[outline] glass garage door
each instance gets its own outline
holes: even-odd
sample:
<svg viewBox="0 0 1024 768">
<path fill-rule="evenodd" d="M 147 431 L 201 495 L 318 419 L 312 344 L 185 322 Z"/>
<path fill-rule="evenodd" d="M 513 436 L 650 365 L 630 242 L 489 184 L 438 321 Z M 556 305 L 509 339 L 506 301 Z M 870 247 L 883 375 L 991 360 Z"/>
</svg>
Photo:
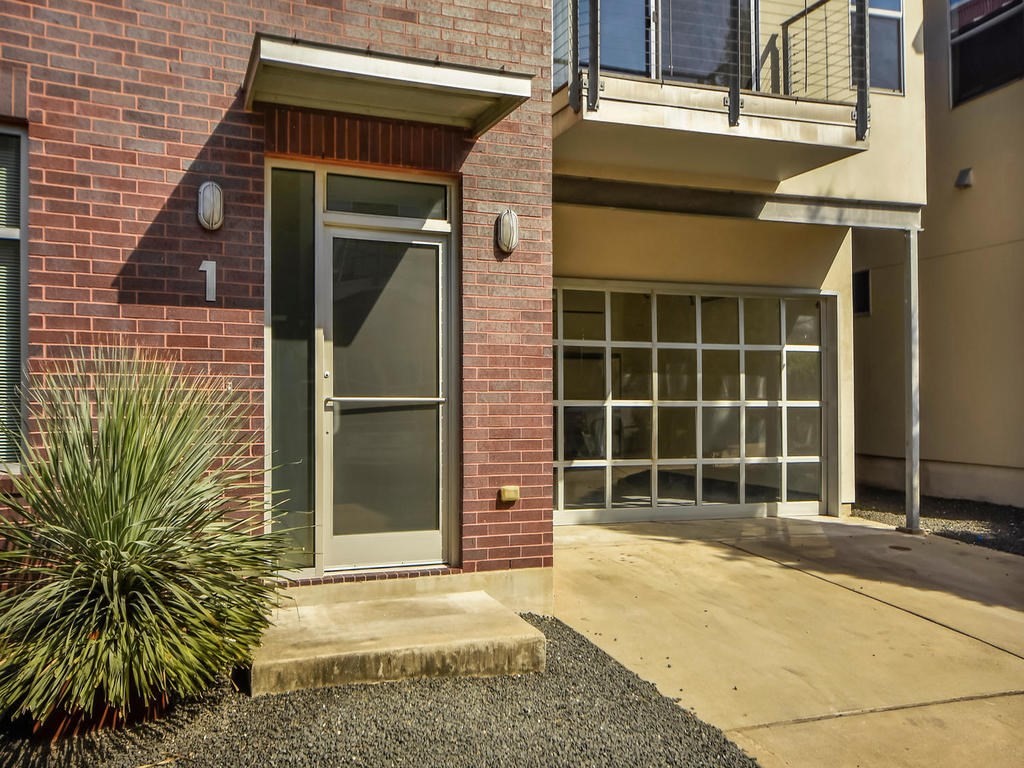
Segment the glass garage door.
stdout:
<svg viewBox="0 0 1024 768">
<path fill-rule="evenodd" d="M 818 297 L 737 296 L 564 286 L 555 293 L 555 456 L 554 499 L 556 522 L 567 523 L 777 514 L 819 514 L 824 497 L 823 468 L 822 300 Z"/>
</svg>

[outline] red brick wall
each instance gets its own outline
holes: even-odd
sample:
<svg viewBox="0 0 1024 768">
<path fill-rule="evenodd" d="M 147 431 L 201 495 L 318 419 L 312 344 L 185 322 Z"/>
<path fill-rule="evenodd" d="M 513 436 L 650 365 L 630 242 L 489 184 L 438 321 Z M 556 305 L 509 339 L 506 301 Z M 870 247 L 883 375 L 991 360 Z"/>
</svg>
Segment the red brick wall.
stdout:
<svg viewBox="0 0 1024 768">
<path fill-rule="evenodd" d="M 0 1 L 0 61 L 27 72 L 30 151 L 29 341 L 31 365 L 65 354 L 67 344 L 92 345 L 118 335 L 130 342 L 167 349 L 178 358 L 239 379 L 257 405 L 263 399 L 263 153 L 293 151 L 343 162 L 452 171 L 462 186 L 463 344 L 463 571 L 551 565 L 550 285 L 551 281 L 550 162 L 550 0 L 462 3 L 432 0 L 276 2 L 272 0 L 98 0 Z M 240 90 L 255 31 L 456 64 L 508 69 L 535 75 L 533 99 L 474 143 L 451 131 L 292 110 L 245 111 Z M 335 137 L 340 126 L 387 124 L 398 132 L 419 130 L 420 155 L 407 153 L 412 143 L 377 140 L 308 153 L 288 140 L 288 120 L 322 122 L 324 134 Z M 224 187 L 226 214 L 224 228 L 209 234 L 195 223 L 197 185 L 212 177 Z M 520 213 L 521 245 L 512 257 L 499 259 L 493 244 L 493 221 L 507 205 Z M 199 262 L 210 257 L 218 262 L 218 301 L 206 304 Z M 499 486 L 520 484 L 523 499 L 511 507 L 497 501 Z M 263 428 L 258 413 L 252 428 Z"/>
</svg>

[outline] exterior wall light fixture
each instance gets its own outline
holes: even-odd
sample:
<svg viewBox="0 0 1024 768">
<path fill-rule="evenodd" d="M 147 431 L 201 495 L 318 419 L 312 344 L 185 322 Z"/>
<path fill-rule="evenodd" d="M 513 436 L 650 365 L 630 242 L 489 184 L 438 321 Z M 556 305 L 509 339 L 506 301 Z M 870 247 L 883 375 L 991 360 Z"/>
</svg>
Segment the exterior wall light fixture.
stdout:
<svg viewBox="0 0 1024 768">
<path fill-rule="evenodd" d="M 220 228 L 223 223 L 223 191 L 218 183 L 211 181 L 207 181 L 200 185 L 198 192 L 197 217 L 202 227 L 207 230 L 214 231 Z"/>
<path fill-rule="evenodd" d="M 496 240 L 498 248 L 505 254 L 511 254 L 519 244 L 519 223 L 517 214 L 509 207 L 498 216 L 496 224 Z"/>
<path fill-rule="evenodd" d="M 959 171 L 954 184 L 956 188 L 963 189 L 972 187 L 974 183 L 973 168 L 969 166 L 968 168 L 964 168 Z"/>
</svg>

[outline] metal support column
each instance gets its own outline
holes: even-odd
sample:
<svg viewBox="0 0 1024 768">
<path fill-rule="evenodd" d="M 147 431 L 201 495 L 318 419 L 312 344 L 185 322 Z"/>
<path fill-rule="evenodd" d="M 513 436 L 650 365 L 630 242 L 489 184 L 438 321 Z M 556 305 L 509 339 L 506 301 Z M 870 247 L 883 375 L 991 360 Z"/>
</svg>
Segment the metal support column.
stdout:
<svg viewBox="0 0 1024 768">
<path fill-rule="evenodd" d="M 910 229 L 905 231 L 906 245 L 904 272 L 904 330 L 905 386 L 905 420 L 906 524 L 898 530 L 910 533 L 920 533 L 920 389 L 919 366 L 919 303 L 918 280 L 918 230 Z"/>
<path fill-rule="evenodd" d="M 869 127 L 869 90 L 870 86 L 869 63 L 869 37 L 868 33 L 869 17 L 869 0 L 854 0 L 852 45 L 853 79 L 856 86 L 856 100 L 855 121 L 856 139 L 861 142 L 867 138 Z"/>
<path fill-rule="evenodd" d="M 590 0 L 588 67 L 587 100 L 588 111 L 595 111 L 599 108 L 600 94 L 600 0 Z"/>
<path fill-rule="evenodd" d="M 570 47 L 569 84 L 569 103 L 576 114 L 580 113 L 582 109 L 582 90 L 581 86 L 582 74 L 580 67 L 579 12 L 579 0 L 563 0 L 569 4 Z"/>
<path fill-rule="evenodd" d="M 740 115 L 740 87 L 742 60 L 743 37 L 742 32 L 742 0 L 734 0 L 735 26 L 735 43 L 733 53 L 734 58 L 730 72 L 728 98 L 728 120 L 729 126 L 734 127 L 739 125 Z"/>
</svg>

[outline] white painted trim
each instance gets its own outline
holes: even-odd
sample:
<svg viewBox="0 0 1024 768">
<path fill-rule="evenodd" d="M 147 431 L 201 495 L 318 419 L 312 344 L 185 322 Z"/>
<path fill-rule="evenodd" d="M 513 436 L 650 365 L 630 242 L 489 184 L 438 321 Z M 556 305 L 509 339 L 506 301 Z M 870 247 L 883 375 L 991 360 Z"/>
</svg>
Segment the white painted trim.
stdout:
<svg viewBox="0 0 1024 768">
<path fill-rule="evenodd" d="M 275 64 L 300 70 L 312 70 L 332 74 L 345 74 L 360 78 L 386 80 L 401 85 L 412 84 L 484 95 L 503 95 L 529 98 L 531 91 L 530 84 L 531 76 L 482 71 L 446 64 L 428 64 L 376 54 L 358 53 L 313 44 L 260 37 L 256 42 L 256 50 L 260 64 Z"/>
<path fill-rule="evenodd" d="M 365 51 L 355 51 L 256 34 L 244 83 L 246 109 L 256 100 L 349 111 L 359 114 L 374 114 L 471 128 L 475 136 L 481 134 L 531 97 L 533 75 L 475 68 L 403 58 Z M 264 73 L 272 69 L 289 71 L 296 77 L 329 77 L 337 79 L 340 87 L 327 100 L 302 98 L 293 93 L 268 92 L 261 89 L 268 79 Z M 475 114 L 467 118 L 459 118 L 441 109 L 432 113 L 410 113 L 394 99 L 394 88 L 436 93 L 457 99 L 462 98 Z M 344 81 L 380 86 L 381 92 L 376 104 L 357 104 L 346 99 Z"/>
<path fill-rule="evenodd" d="M 639 292 L 643 293 L 654 291 L 665 294 L 688 295 L 700 294 L 718 297 L 740 297 L 797 298 L 834 296 L 839 294 L 834 290 L 822 290 L 813 288 L 739 285 L 735 284 L 723 285 L 704 283 L 692 283 L 626 280 L 610 280 L 595 278 L 572 278 L 554 276 L 555 287 L 563 289 L 598 290 Z M 679 347 L 695 348 L 697 343 L 679 343 Z M 588 343 L 572 340 L 573 345 Z M 701 345 L 711 349 L 717 345 Z M 775 345 L 769 345 L 764 348 L 773 349 Z M 629 343 L 615 341 L 616 345 Z M 723 345 L 729 349 L 736 345 Z M 641 345 L 645 342 L 636 342 Z"/>
<path fill-rule="evenodd" d="M 272 403 L 271 252 L 271 179 L 274 168 L 314 172 L 315 247 L 319 264 L 329 234 L 343 230 L 359 239 L 399 239 L 441 247 L 443 260 L 439 274 L 441 293 L 440 308 L 443 343 L 438 353 L 448 355 L 440 360 L 440 386 L 445 398 L 442 414 L 440 480 L 441 505 L 440 560 L 416 561 L 416 565 L 457 565 L 460 536 L 457 508 L 461 486 L 458 473 L 462 457 L 458 454 L 461 402 L 457 374 L 451 384 L 448 379 L 461 357 L 459 334 L 452 331 L 460 321 L 457 311 L 460 280 L 458 239 L 454 236 L 460 220 L 458 182 L 449 175 L 418 172 L 414 174 L 336 163 L 318 163 L 271 156 L 265 160 L 264 246 L 265 250 L 264 391 L 265 467 L 272 467 Z M 424 220 L 331 212 L 326 211 L 326 175 L 333 174 L 442 185 L 446 188 L 448 220 Z M 323 375 L 330 352 L 331 339 L 320 314 L 329 299 L 329 287 L 318 283 L 314 287 L 318 308 L 314 324 L 314 444 L 321 453 L 314 457 L 314 566 L 281 573 L 288 578 L 312 578 L 331 572 L 369 567 L 328 565 L 329 533 L 323 516 L 329 513 L 331 491 L 324 467 L 333 462 L 333 441 L 325 438 L 324 383 Z M 411 559 L 373 565 L 374 570 L 412 566 Z M 270 500 L 271 481 L 269 473 L 264 483 Z M 268 512 L 265 522 L 269 524 L 271 516 Z"/>
<path fill-rule="evenodd" d="M 379 231 L 416 231 L 428 233 L 448 234 L 453 230 L 449 221 L 433 219 L 418 219 L 338 212 L 326 210 L 322 213 L 324 225 L 353 229 L 363 229 Z"/>
<path fill-rule="evenodd" d="M 552 523 L 557 526 L 570 525 L 659 521 L 673 521 L 772 517 L 819 516 L 819 503 L 812 501 L 800 502 L 785 502 L 766 504 L 729 505 L 725 504 L 690 505 L 582 510 L 555 510 Z"/>
</svg>

